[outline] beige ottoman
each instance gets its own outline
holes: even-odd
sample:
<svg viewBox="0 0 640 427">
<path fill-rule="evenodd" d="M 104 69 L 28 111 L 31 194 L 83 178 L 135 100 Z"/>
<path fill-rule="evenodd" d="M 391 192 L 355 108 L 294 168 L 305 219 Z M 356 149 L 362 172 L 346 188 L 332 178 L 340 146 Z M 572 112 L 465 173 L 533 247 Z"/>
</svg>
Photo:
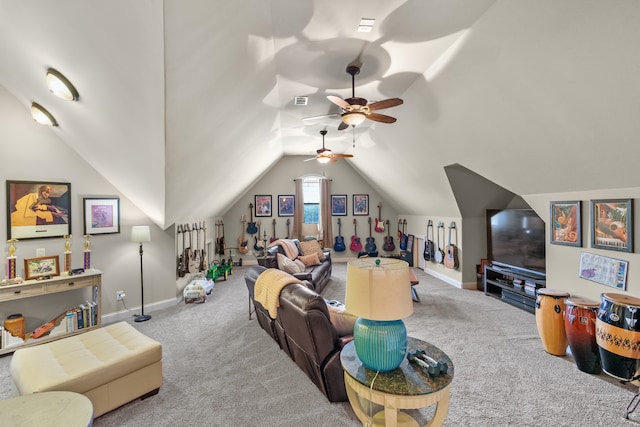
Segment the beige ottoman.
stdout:
<svg viewBox="0 0 640 427">
<path fill-rule="evenodd" d="M 92 401 L 95 418 L 126 403 L 139 397 L 143 398 L 156 394 L 162 383 L 162 349 L 160 343 L 144 335 L 124 321 L 81 334 L 36 346 L 19 349 L 13 354 L 10 366 L 10 371 L 15 385 L 20 395 L 49 391 L 69 391 L 84 394 Z"/>
</svg>

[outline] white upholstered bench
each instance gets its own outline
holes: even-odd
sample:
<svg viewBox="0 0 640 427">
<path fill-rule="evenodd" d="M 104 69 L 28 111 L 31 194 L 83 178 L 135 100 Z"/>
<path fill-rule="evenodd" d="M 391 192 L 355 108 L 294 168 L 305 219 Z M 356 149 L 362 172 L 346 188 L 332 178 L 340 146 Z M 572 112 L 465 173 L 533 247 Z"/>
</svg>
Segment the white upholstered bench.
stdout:
<svg viewBox="0 0 640 427">
<path fill-rule="evenodd" d="M 126 322 L 120 322 L 84 333 L 40 345 L 18 349 L 13 355 L 10 364 L 10 371 L 15 385 L 20 395 L 49 391 L 69 391 L 84 394 L 92 401 L 95 418 L 139 397 L 144 398 L 157 394 L 162 383 L 162 348 L 160 343 L 144 335 Z"/>
</svg>

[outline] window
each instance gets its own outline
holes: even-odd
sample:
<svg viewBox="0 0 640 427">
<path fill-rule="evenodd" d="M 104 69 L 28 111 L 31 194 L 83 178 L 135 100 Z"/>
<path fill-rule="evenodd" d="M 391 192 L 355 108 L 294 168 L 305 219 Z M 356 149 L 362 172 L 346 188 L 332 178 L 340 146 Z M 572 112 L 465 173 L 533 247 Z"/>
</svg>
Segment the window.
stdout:
<svg viewBox="0 0 640 427">
<path fill-rule="evenodd" d="M 303 180 L 303 189 L 304 211 L 304 223 L 315 224 L 320 224 L 321 220 L 320 215 L 320 181 L 318 177 L 305 177 Z"/>
</svg>

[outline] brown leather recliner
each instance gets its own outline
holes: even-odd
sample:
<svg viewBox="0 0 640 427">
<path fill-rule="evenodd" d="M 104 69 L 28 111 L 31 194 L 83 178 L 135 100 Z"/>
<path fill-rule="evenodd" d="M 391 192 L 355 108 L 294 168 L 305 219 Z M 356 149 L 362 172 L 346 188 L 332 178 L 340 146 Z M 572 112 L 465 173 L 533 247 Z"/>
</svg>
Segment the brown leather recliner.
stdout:
<svg viewBox="0 0 640 427">
<path fill-rule="evenodd" d="M 340 351 L 346 343 L 352 340 L 352 336 L 339 337 L 331 321 L 327 306 L 323 297 L 304 285 L 294 283 L 286 286 L 281 290 L 277 319 L 271 319 L 267 310 L 258 302 L 253 301 L 253 288 L 258 277 L 266 268 L 257 265 L 249 267 L 245 273 L 245 278 L 260 326 L 267 332 L 331 402 L 347 401 L 343 372 L 340 360 Z"/>
</svg>

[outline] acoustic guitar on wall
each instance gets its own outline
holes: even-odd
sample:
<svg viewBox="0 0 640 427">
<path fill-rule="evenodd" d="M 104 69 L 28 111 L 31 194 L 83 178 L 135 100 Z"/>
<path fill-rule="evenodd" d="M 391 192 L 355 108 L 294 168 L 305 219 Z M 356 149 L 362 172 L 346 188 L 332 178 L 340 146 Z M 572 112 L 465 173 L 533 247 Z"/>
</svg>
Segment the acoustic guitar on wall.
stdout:
<svg viewBox="0 0 640 427">
<path fill-rule="evenodd" d="M 433 224 L 432 220 L 428 220 L 428 223 L 426 228 L 425 245 L 423 253 L 423 257 L 425 261 L 432 261 L 434 258 Z M 431 236 L 430 232 L 431 230 Z"/>
<path fill-rule="evenodd" d="M 362 250 L 362 246 L 360 238 L 357 235 L 357 221 L 354 217 L 353 221 L 354 227 L 354 234 L 355 235 L 351 236 L 350 250 L 354 252 L 361 252 Z"/>
<path fill-rule="evenodd" d="M 333 249 L 337 252 L 342 252 L 346 250 L 346 247 L 344 242 L 344 238 L 341 234 L 341 220 L 339 217 L 337 222 L 339 230 L 338 232 L 338 236 L 335 237 L 335 241 Z"/>
<path fill-rule="evenodd" d="M 449 242 L 445 250 L 446 253 L 444 263 L 446 268 L 454 269 L 458 269 L 459 263 L 456 244 L 452 243 L 451 234 L 452 230 L 456 230 L 456 242 L 457 240 L 457 229 L 454 221 L 451 221 L 449 228 Z"/>
<path fill-rule="evenodd" d="M 366 239 L 365 250 L 370 256 L 377 256 L 377 247 L 375 243 L 375 238 L 372 237 L 372 221 L 371 217 L 368 218 L 369 228 L 369 237 Z"/>
<path fill-rule="evenodd" d="M 391 252 L 395 250 L 395 245 L 393 236 L 390 235 L 390 221 L 386 219 L 387 231 L 387 236 L 384 237 L 383 249 L 384 251 Z"/>
</svg>

